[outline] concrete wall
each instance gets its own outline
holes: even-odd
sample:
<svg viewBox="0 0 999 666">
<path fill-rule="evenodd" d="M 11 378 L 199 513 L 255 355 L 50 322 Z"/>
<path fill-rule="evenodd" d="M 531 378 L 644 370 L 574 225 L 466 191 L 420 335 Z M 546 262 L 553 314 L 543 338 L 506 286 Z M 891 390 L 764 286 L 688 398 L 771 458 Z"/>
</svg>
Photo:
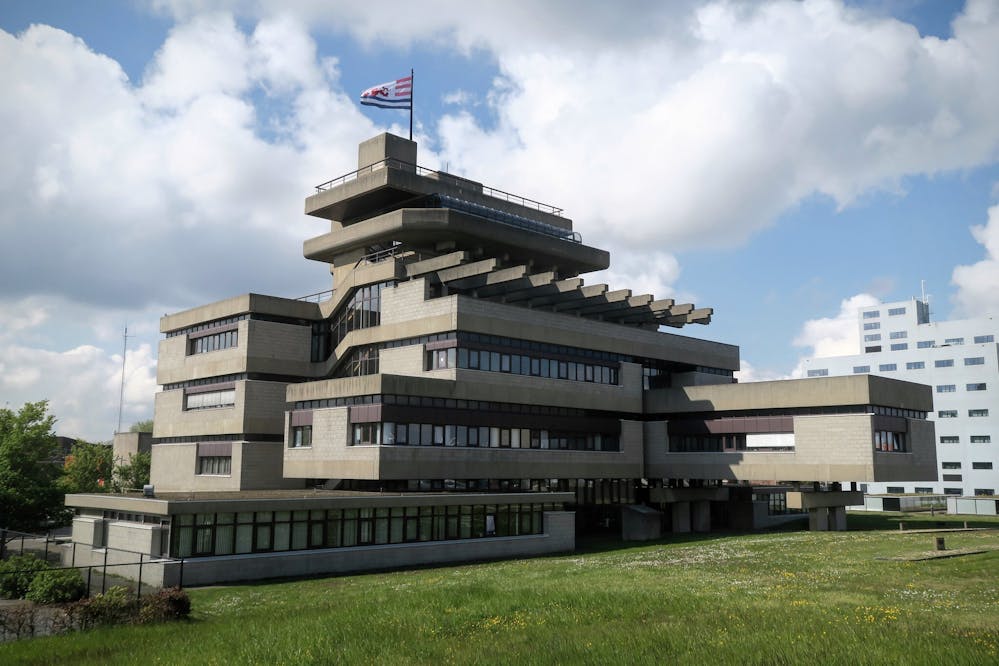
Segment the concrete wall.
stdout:
<svg viewBox="0 0 999 666">
<path fill-rule="evenodd" d="M 121 461 L 127 464 L 133 455 L 140 453 L 148 453 L 151 451 L 152 439 L 152 433 L 140 433 L 125 432 L 121 433 L 116 433 L 113 440 L 113 456 L 116 462 Z"/>
<path fill-rule="evenodd" d="M 208 409 L 184 410 L 184 390 L 180 388 L 155 394 L 154 409 L 155 434 L 157 438 L 243 433 L 264 434 L 281 434 L 285 408 L 286 384 L 281 382 L 253 381 L 235 381 L 235 402 L 233 406 Z"/>
</svg>

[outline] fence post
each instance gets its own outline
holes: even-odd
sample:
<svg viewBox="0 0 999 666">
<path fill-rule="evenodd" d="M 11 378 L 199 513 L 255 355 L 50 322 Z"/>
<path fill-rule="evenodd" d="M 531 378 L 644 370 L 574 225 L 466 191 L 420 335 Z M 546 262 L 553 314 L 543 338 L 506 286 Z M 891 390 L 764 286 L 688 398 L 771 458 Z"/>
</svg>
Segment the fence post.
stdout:
<svg viewBox="0 0 999 666">
<path fill-rule="evenodd" d="M 183 589 L 183 581 L 184 563 L 184 559 L 182 556 L 180 560 L 179 574 L 178 585 L 178 589 Z"/>
<path fill-rule="evenodd" d="M 45 556 L 44 558 L 46 562 L 48 561 L 49 547 L 49 540 L 51 532 L 47 530 L 45 540 Z"/>
<path fill-rule="evenodd" d="M 25 538 L 23 534 L 22 534 L 21 539 L 21 543 L 20 552 L 19 554 L 23 556 L 24 552 L 24 542 Z"/>
<path fill-rule="evenodd" d="M 107 563 L 108 555 L 108 548 L 109 547 L 105 546 L 104 551 L 104 557 L 102 573 L 102 584 L 101 593 L 104 594 L 106 590 Z"/>
<path fill-rule="evenodd" d="M 76 544 L 75 540 L 72 544 L 71 566 L 75 566 L 75 556 L 76 548 Z"/>
<path fill-rule="evenodd" d="M 143 555 L 140 551 L 138 574 L 137 597 L 137 601 L 141 599 L 142 573 L 143 563 Z"/>
<path fill-rule="evenodd" d="M 91 589 L 92 571 L 93 567 L 88 565 L 87 584 L 87 597 L 89 598 L 91 595 Z"/>
</svg>

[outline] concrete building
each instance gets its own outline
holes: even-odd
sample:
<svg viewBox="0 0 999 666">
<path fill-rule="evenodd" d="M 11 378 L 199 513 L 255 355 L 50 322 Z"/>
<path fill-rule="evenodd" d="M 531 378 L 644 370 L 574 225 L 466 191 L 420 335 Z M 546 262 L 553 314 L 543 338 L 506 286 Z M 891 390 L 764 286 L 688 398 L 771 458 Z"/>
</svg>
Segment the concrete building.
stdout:
<svg viewBox="0 0 999 666">
<path fill-rule="evenodd" d="M 993 317 L 935 322 L 930 321 L 928 302 L 916 299 L 863 308 L 858 313 L 858 324 L 863 354 L 806 360 L 806 376 L 868 375 L 896 378 L 930 385 L 934 392 L 934 408 L 928 417 L 935 422 L 937 442 L 938 480 L 908 479 L 867 484 L 865 490 L 871 494 L 938 494 L 959 497 L 993 497 L 999 488 L 999 325 Z M 990 507 L 988 513 L 996 513 L 996 504 L 987 500 L 981 505 Z"/>
<path fill-rule="evenodd" d="M 639 539 L 723 527 L 747 529 L 772 523 L 789 510 L 807 511 L 812 529 L 845 529 L 845 505 L 856 503 L 859 492 L 840 489 L 843 478 L 864 483 L 936 476 L 931 390 L 924 386 L 870 375 L 737 385 L 738 348 L 662 331 L 710 321 L 712 310 L 584 281 L 580 276 L 609 266 L 608 252 L 585 244 L 561 209 L 417 165 L 417 144 L 390 134 L 361 143 L 357 171 L 320 185 L 305 203 L 305 213 L 329 221 L 330 231 L 304 242 L 305 257 L 329 264 L 334 288 L 316 298 L 296 300 L 248 294 L 163 317 L 152 450 L 152 497 L 70 496 L 66 502 L 76 508 L 74 558 L 118 557 L 120 552 L 185 559 L 185 582 L 207 582 L 572 550 L 577 532 L 604 530 Z M 167 583 L 180 576 L 176 559 L 152 564 Z"/>
</svg>

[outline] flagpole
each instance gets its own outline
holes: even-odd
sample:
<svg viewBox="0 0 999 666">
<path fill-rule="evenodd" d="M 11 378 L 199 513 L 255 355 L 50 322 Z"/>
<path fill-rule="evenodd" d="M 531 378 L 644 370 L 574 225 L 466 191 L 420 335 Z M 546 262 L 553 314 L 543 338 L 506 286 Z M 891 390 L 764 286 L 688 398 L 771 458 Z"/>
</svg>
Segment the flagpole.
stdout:
<svg viewBox="0 0 999 666">
<path fill-rule="evenodd" d="M 413 133 L 413 108 L 414 104 L 413 95 L 415 91 L 415 86 L 414 71 L 411 67 L 411 91 L 410 93 L 411 97 L 410 112 L 409 135 L 409 140 L 412 141 Z"/>
</svg>

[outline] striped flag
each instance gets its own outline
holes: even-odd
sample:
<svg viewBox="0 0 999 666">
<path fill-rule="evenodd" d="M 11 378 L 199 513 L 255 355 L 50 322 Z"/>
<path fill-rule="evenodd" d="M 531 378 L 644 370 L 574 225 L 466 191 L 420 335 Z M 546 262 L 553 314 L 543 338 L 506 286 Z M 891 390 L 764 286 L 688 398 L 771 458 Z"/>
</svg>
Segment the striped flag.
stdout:
<svg viewBox="0 0 999 666">
<path fill-rule="evenodd" d="M 363 91 L 360 97 L 360 103 L 364 105 L 373 106 L 381 108 L 412 109 L 412 87 L 413 77 L 410 75 L 393 81 L 374 86 Z"/>
</svg>

